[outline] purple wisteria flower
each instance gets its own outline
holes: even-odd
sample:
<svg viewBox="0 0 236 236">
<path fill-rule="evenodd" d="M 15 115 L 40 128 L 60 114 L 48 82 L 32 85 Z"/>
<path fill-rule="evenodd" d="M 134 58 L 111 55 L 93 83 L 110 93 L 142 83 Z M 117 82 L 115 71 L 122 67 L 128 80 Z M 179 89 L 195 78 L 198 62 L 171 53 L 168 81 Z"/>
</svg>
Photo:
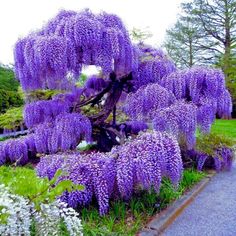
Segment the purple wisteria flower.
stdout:
<svg viewBox="0 0 236 236">
<path fill-rule="evenodd" d="M 107 213 L 109 209 L 109 200 L 114 197 L 128 200 L 132 197 L 133 193 L 139 189 L 149 190 L 153 188 L 158 192 L 161 184 L 161 180 L 163 176 L 169 177 L 174 184 L 178 184 L 182 176 L 183 166 L 179 147 L 175 138 L 168 134 L 162 134 L 158 132 L 140 134 L 137 138 L 121 146 L 114 147 L 110 153 L 93 153 L 86 155 L 82 155 L 78 153 L 64 153 L 42 157 L 40 162 L 37 166 L 37 172 L 39 176 L 51 179 L 59 168 L 65 171 L 67 175 L 62 177 L 62 179 L 68 178 L 76 184 L 82 184 L 86 188 L 82 191 L 65 192 L 61 197 L 63 201 L 67 202 L 69 206 L 76 208 L 80 206 L 84 206 L 90 204 L 94 196 L 97 200 L 100 214 L 103 215 Z"/>
<path fill-rule="evenodd" d="M 29 160 L 28 153 L 28 148 L 24 138 L 19 138 L 21 139 L 10 139 L 0 144 L 0 152 L 1 150 L 0 159 L 0 165 L 2 165 L 8 162 L 10 163 L 14 163 L 18 165 L 23 165 L 27 164 Z"/>
<path fill-rule="evenodd" d="M 176 100 L 175 96 L 164 88 L 155 83 L 156 84 L 151 84 L 140 88 L 134 93 L 132 93 L 128 95 L 123 108 L 126 114 L 127 113 L 131 118 L 131 119 L 138 120 L 153 119 L 155 115 L 156 110 L 162 108 L 167 107 L 174 103 Z"/>
<path fill-rule="evenodd" d="M 154 129 L 162 132 L 165 131 L 174 135 L 178 138 L 179 141 L 184 141 L 187 145 L 188 149 L 190 149 L 194 147 L 196 139 L 195 134 L 197 126 L 197 107 L 192 103 L 187 103 L 183 101 L 179 101 L 166 108 L 160 109 L 156 111 L 155 117 L 153 120 L 153 127 Z"/>
<path fill-rule="evenodd" d="M 134 75 L 134 86 L 135 90 L 136 90 L 142 86 L 147 85 L 151 83 L 157 83 L 159 84 L 163 78 L 167 76 L 171 73 L 177 70 L 176 69 L 176 68 L 173 61 L 160 49 L 154 48 L 148 45 L 140 44 L 138 45 L 137 46 L 139 51 L 136 50 L 137 54 L 139 58 L 138 70 Z"/>
<path fill-rule="evenodd" d="M 45 89 L 71 89 L 72 85 L 76 82 L 79 77 L 83 65 L 95 65 L 101 67 L 103 74 L 108 75 L 113 71 L 120 76 L 129 74 L 132 70 L 133 66 L 133 60 L 137 60 L 133 52 L 133 47 L 128 32 L 118 16 L 111 14 L 103 13 L 96 15 L 87 9 L 80 12 L 68 11 L 63 10 L 54 18 L 45 25 L 42 30 L 31 34 L 27 37 L 20 39 L 15 46 L 14 52 L 16 68 L 16 74 L 22 85 L 24 90 Z"/>
</svg>

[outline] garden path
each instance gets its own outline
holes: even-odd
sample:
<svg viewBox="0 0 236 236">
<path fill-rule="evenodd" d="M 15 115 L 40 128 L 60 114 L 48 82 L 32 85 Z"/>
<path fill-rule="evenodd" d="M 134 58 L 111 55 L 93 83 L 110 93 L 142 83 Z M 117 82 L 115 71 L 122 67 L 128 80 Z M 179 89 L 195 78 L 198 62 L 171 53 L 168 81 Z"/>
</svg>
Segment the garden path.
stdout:
<svg viewBox="0 0 236 236">
<path fill-rule="evenodd" d="M 232 236 L 236 236 L 236 162 L 234 162 L 232 170 L 229 172 L 223 172 L 215 175 L 205 188 L 187 208 L 183 212 L 169 227 L 162 235 L 165 236 Z"/>
</svg>

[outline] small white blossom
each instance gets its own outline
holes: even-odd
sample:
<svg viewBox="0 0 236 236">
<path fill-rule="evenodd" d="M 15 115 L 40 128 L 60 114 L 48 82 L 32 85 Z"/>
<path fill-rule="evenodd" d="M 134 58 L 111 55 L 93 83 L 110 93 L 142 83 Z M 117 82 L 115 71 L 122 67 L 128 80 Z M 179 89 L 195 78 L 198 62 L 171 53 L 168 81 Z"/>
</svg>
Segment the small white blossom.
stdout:
<svg viewBox="0 0 236 236">
<path fill-rule="evenodd" d="M 32 222 L 31 213 L 32 205 L 26 200 L 22 197 L 17 195 L 10 194 L 9 190 L 4 185 L 0 185 L 0 210 L 1 208 L 0 215 L 0 235 L 26 235 L 24 236 L 30 235 L 30 226 Z M 4 216 L 6 216 L 6 222 L 2 222 Z"/>
<path fill-rule="evenodd" d="M 73 209 L 67 207 L 67 204 L 59 201 L 59 200 L 49 204 L 40 204 L 40 210 L 36 211 L 33 204 L 32 204 L 27 200 L 22 197 L 17 195 L 11 194 L 8 188 L 3 185 L 0 185 L 0 235 L 19 235 L 30 236 L 30 227 L 33 221 L 35 222 L 36 231 L 38 236 L 56 235 L 54 236 L 60 235 L 60 223 L 62 220 L 65 224 L 70 235 L 73 236 L 82 236 L 82 226 L 81 221 L 78 216 L 80 215 Z"/>
</svg>

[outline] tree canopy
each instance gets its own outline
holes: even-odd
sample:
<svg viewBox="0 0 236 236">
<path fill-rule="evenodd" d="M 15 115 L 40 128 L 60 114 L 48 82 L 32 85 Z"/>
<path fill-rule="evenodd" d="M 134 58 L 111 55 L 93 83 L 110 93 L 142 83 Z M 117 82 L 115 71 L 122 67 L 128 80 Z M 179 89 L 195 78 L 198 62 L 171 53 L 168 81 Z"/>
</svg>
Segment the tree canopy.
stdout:
<svg viewBox="0 0 236 236">
<path fill-rule="evenodd" d="M 208 132 L 216 116 L 230 118 L 232 106 L 230 94 L 226 88 L 224 75 L 220 69 L 197 67 L 185 70 L 178 70 L 173 62 L 162 50 L 142 43 L 134 44 L 119 16 L 105 13 L 95 14 L 88 10 L 79 12 L 62 10 L 40 30 L 18 40 L 14 48 L 16 74 L 25 92 L 29 92 L 40 89 L 56 89 L 64 91 L 55 95 L 49 100 L 29 101 L 24 107 L 24 119 L 29 131 L 28 135 L 19 139 L 9 140 L 0 144 L 0 163 L 13 162 L 23 165 L 36 156 L 50 154 L 48 157 L 43 158 L 38 167 L 39 175 L 44 176 L 50 174 L 54 175 L 56 169 L 66 165 L 68 169 L 70 178 L 86 185 L 86 191 L 80 194 L 76 192 L 63 196 L 66 202 L 75 207 L 79 204 L 83 205 L 89 203 L 95 195 L 99 203 L 100 214 L 105 214 L 108 209 L 110 196 L 116 191 L 119 197 L 126 199 L 130 198 L 136 186 L 142 185 L 144 189 L 150 189 L 154 186 L 155 192 L 159 190 L 162 177 L 168 176 L 175 185 L 179 182 L 183 169 L 180 149 L 180 145 L 188 151 L 194 147 L 196 139 L 195 134 L 198 126 L 202 132 Z M 77 87 L 82 68 L 88 65 L 98 66 L 101 70 L 100 74 L 89 77 L 83 87 Z M 86 155 L 76 152 L 76 147 L 83 140 L 96 143 L 96 152 Z M 136 139 L 132 139 L 132 135 L 136 135 L 141 131 L 146 131 L 149 123 L 153 124 L 153 132 L 140 133 Z M 126 114 L 127 119 L 120 122 L 117 118 L 118 109 Z M 92 114 L 83 112 L 85 107 L 96 108 Z"/>
</svg>

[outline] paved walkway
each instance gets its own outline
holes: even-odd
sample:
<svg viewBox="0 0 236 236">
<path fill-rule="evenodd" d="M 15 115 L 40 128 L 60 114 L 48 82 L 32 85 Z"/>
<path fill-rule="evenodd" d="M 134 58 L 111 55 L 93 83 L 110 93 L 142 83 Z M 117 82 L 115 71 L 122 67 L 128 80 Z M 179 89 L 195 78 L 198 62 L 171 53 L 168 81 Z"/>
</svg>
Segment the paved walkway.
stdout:
<svg viewBox="0 0 236 236">
<path fill-rule="evenodd" d="M 236 162 L 234 162 L 233 169 L 229 172 L 223 172 L 216 175 L 212 179 L 206 187 L 196 198 L 183 212 L 163 234 L 163 236 L 231 236 L 236 236 Z"/>
</svg>

